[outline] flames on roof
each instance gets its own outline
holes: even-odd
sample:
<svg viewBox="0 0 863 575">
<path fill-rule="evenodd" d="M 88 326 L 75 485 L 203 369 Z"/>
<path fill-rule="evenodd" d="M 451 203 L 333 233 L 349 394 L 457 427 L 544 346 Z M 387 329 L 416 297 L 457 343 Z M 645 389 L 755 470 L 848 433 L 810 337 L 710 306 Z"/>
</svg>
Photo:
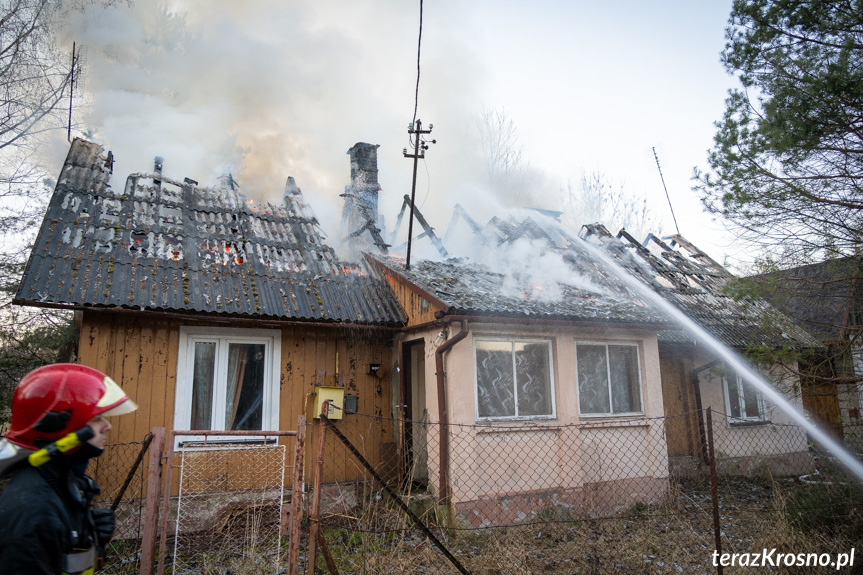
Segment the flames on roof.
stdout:
<svg viewBox="0 0 863 575">
<path fill-rule="evenodd" d="M 367 273 L 356 264 L 341 261 L 323 239 L 323 232 L 292 177 L 288 180 L 283 205 L 257 204 L 243 195 L 231 177 L 223 178 L 220 187 L 206 187 L 188 179 L 181 181 L 162 175 L 162 161 L 158 157 L 154 172 L 129 175 L 121 191 L 110 187 L 110 158 L 99 145 L 76 138 L 72 144 L 16 297 L 16 303 L 77 307 L 105 307 L 238 315 L 280 319 L 401 325 L 402 313 L 381 280 Z"/>
</svg>

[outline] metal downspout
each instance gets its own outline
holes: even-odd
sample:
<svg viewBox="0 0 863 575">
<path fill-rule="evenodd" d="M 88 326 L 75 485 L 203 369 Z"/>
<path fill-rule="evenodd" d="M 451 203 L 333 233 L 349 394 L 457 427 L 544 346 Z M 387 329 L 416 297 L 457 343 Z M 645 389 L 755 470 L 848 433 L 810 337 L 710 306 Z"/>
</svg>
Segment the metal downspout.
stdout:
<svg viewBox="0 0 863 575">
<path fill-rule="evenodd" d="M 435 352 L 438 404 L 440 423 L 440 450 L 439 483 L 440 489 L 439 502 L 447 504 L 450 496 L 448 483 L 449 471 L 449 456 L 448 412 L 446 398 L 445 373 L 443 359 L 443 354 L 468 335 L 468 320 L 462 319 L 460 332 L 439 346 Z"/>
</svg>

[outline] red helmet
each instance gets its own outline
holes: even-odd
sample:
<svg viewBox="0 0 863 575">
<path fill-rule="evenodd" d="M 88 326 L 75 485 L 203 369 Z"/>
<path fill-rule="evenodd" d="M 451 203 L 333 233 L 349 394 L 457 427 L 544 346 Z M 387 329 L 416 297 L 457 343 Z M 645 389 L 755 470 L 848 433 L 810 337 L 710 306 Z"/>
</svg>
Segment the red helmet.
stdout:
<svg viewBox="0 0 863 575">
<path fill-rule="evenodd" d="M 113 380 L 96 369 L 76 364 L 53 364 L 36 369 L 25 375 L 15 388 L 12 399 L 12 416 L 9 429 L 5 436 L 12 443 L 28 449 L 37 449 L 83 427 L 94 417 L 116 415 L 134 411 L 138 407 Z"/>
</svg>

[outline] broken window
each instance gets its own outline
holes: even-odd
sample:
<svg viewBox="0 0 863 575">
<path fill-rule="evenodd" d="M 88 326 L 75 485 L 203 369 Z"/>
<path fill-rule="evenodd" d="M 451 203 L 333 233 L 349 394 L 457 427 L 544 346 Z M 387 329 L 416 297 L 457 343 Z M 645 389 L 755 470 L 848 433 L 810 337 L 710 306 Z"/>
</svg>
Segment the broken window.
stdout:
<svg viewBox="0 0 863 575">
<path fill-rule="evenodd" d="M 762 395 L 758 390 L 735 373 L 728 373 L 722 377 L 726 394 L 727 415 L 734 420 L 740 421 L 763 421 L 767 419 Z"/>
<path fill-rule="evenodd" d="M 228 330 L 189 328 L 183 327 L 181 331 L 180 355 L 178 365 L 175 418 L 175 429 L 216 430 L 269 430 L 278 428 L 279 333 L 266 330 Z"/>
<path fill-rule="evenodd" d="M 637 345 L 631 344 L 576 343 L 576 365 L 579 409 L 580 415 L 607 415 L 638 414 L 642 413 L 641 387 Z"/>
<path fill-rule="evenodd" d="M 551 365 L 551 347 L 549 341 L 532 341 L 509 339 L 477 339 L 475 343 L 477 419 L 535 418 L 554 417 L 554 410 Z"/>
</svg>

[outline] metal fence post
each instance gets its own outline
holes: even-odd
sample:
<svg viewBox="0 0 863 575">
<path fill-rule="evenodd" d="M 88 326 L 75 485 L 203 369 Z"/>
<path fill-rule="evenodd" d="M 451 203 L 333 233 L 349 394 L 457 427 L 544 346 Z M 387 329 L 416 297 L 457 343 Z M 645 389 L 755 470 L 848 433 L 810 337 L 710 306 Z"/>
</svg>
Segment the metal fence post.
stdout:
<svg viewBox="0 0 863 575">
<path fill-rule="evenodd" d="M 717 476 L 714 449 L 713 434 L 712 411 L 709 406 L 706 411 L 708 452 L 711 486 L 711 494 L 713 510 L 713 519 L 715 539 L 716 551 L 720 559 L 722 555 L 720 519 L 718 493 Z M 717 572 L 722 575 L 723 571 L 721 561 L 717 561 Z"/>
<path fill-rule="evenodd" d="M 165 427 L 154 427 L 152 431 L 152 439 L 150 446 L 146 491 L 144 528 L 142 538 L 140 574 L 149 575 L 153 574 L 155 548 L 159 521 L 159 506 L 161 491 L 161 460 L 165 437 Z"/>
</svg>

